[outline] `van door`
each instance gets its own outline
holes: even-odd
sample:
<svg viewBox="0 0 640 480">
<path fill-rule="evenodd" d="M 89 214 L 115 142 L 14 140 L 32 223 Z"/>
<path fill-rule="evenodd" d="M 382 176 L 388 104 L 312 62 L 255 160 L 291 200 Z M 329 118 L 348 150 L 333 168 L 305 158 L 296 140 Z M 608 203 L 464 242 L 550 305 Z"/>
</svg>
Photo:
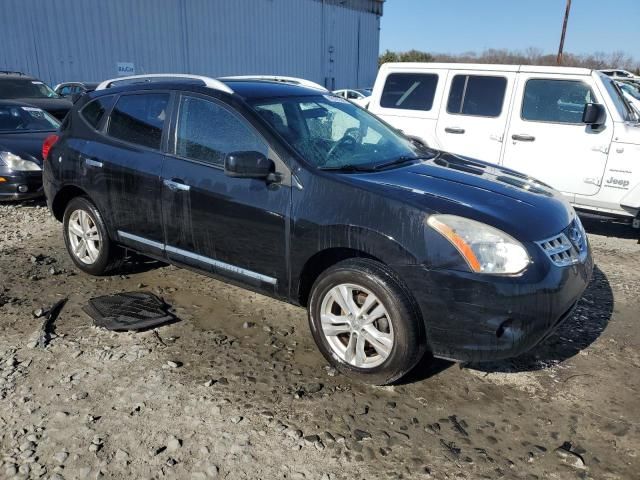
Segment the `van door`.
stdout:
<svg viewBox="0 0 640 480">
<path fill-rule="evenodd" d="M 586 103 L 604 103 L 596 90 L 588 83 L 589 77 L 573 75 L 554 76 L 548 74 L 522 73 L 519 78 L 514 108 L 505 142 L 503 162 L 504 166 L 523 172 L 548 184 L 567 195 L 591 196 L 597 194 L 601 185 L 613 132 L 613 123 L 609 115 L 604 126 L 594 127 L 581 123 L 583 111 Z"/>
<path fill-rule="evenodd" d="M 494 163 L 499 163 L 509 109 L 516 76 L 515 72 L 450 71 L 445 90 L 446 94 L 437 123 L 436 132 L 439 144 L 443 150 Z"/>
</svg>

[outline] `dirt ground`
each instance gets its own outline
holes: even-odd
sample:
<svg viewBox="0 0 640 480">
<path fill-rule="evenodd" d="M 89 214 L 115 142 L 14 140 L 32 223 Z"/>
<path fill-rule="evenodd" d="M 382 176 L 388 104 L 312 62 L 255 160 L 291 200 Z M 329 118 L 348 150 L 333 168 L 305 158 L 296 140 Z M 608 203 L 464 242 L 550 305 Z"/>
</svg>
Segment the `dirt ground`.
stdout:
<svg viewBox="0 0 640 480">
<path fill-rule="evenodd" d="M 305 311 L 171 266 L 141 261 L 130 263 L 122 275 L 95 279 L 76 272 L 64 249 L 60 226 L 40 203 L 0 205 L 0 478 L 113 478 L 336 479 L 419 478 L 450 479 L 637 479 L 640 475 L 640 246 L 632 229 L 597 223 L 587 224 L 597 263 L 596 274 L 574 317 L 552 337 L 524 357 L 500 363 L 460 366 L 441 361 L 425 362 L 403 385 L 381 388 L 355 383 L 329 368 L 310 338 Z M 115 333 L 94 327 L 82 308 L 90 297 L 132 289 L 152 291 L 174 306 L 180 322 L 143 333 Z M 54 337 L 45 349 L 33 346 L 42 321 L 33 314 L 65 297 L 70 298 L 56 321 Z"/>
</svg>

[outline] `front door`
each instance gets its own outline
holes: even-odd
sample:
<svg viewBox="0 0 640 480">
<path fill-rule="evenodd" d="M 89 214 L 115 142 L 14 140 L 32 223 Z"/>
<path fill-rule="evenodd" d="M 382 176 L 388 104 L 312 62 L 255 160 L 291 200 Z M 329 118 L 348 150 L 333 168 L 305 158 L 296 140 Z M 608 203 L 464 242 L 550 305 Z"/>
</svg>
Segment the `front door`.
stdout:
<svg viewBox="0 0 640 480">
<path fill-rule="evenodd" d="M 494 163 L 499 163 L 509 110 L 509 105 L 515 81 L 515 72 L 456 71 L 449 74 L 445 90 L 446 94 L 437 123 L 436 132 L 439 144 L 443 150 Z"/>
<path fill-rule="evenodd" d="M 598 94 L 584 81 L 585 77 L 567 75 L 561 79 L 549 75 L 535 74 L 522 74 L 518 84 L 512 117 L 506 138 L 503 162 L 504 166 L 523 172 L 548 184 L 569 196 L 589 196 L 597 194 L 601 185 L 613 132 L 613 123 L 609 117 L 603 126 L 593 127 L 582 123 L 583 111 L 586 103 L 603 103 Z"/>
<path fill-rule="evenodd" d="M 285 170 L 284 165 L 278 161 L 266 142 L 247 121 L 224 104 L 210 97 L 183 94 L 179 99 L 169 150 L 175 154 L 167 157 L 162 172 L 163 186 L 162 201 L 164 216 L 166 252 L 169 258 L 251 286 L 258 290 L 285 294 L 288 287 L 287 276 L 287 247 L 286 226 L 288 222 L 291 194 L 288 182 L 269 184 L 263 180 L 228 177 L 224 171 L 224 160 L 228 153 L 239 151 L 258 151 L 275 161 L 278 173 Z"/>
</svg>

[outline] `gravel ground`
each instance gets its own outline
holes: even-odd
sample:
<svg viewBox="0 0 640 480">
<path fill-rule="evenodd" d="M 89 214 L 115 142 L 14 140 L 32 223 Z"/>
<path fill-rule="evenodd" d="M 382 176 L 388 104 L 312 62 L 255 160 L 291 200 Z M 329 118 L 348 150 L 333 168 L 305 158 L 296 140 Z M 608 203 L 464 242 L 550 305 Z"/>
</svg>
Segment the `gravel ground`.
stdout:
<svg viewBox="0 0 640 480">
<path fill-rule="evenodd" d="M 597 263 L 594 279 L 574 316 L 556 334 L 527 355 L 510 361 L 460 367 L 443 361 L 426 362 L 401 386 L 378 388 L 352 382 L 327 366 L 310 338 L 305 311 L 174 267 L 140 260 L 130 263 L 122 275 L 95 279 L 76 272 L 63 247 L 61 228 L 40 203 L 0 205 L 0 478 L 93 478 L 358 479 L 395 478 L 474 479 L 634 479 L 640 469 L 640 328 L 640 250 L 637 233 L 626 227 L 596 223 L 587 224 Z M 149 332 L 118 334 L 94 327 L 82 309 L 89 297 L 128 290 L 151 290 L 173 305 L 181 321 Z M 34 316 L 65 297 L 69 298 L 55 324 L 55 334 L 46 349 L 33 346 L 43 319 Z"/>
</svg>

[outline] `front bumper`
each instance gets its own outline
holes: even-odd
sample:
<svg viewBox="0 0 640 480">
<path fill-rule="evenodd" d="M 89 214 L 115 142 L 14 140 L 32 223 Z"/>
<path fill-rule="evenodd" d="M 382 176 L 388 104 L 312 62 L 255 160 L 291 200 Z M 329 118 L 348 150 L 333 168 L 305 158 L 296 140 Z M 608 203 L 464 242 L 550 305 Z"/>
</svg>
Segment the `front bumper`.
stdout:
<svg viewBox="0 0 640 480">
<path fill-rule="evenodd" d="M 584 262 L 566 267 L 557 267 L 548 262 L 536 265 L 530 275 L 519 277 L 501 277 L 449 270 L 430 270 L 423 266 L 411 266 L 401 267 L 399 272 L 416 297 L 424 320 L 428 344 L 434 356 L 457 361 L 489 361 L 515 357 L 529 350 L 546 338 L 565 320 L 569 318 L 590 281 L 593 268 L 593 261 L 590 251 Z"/>
<path fill-rule="evenodd" d="M 42 197 L 44 193 L 42 182 L 42 171 L 36 171 L 34 172 L 22 172 L 0 173 L 0 178 L 5 180 L 0 182 L 0 201 L 13 200 L 22 200 Z"/>
</svg>

